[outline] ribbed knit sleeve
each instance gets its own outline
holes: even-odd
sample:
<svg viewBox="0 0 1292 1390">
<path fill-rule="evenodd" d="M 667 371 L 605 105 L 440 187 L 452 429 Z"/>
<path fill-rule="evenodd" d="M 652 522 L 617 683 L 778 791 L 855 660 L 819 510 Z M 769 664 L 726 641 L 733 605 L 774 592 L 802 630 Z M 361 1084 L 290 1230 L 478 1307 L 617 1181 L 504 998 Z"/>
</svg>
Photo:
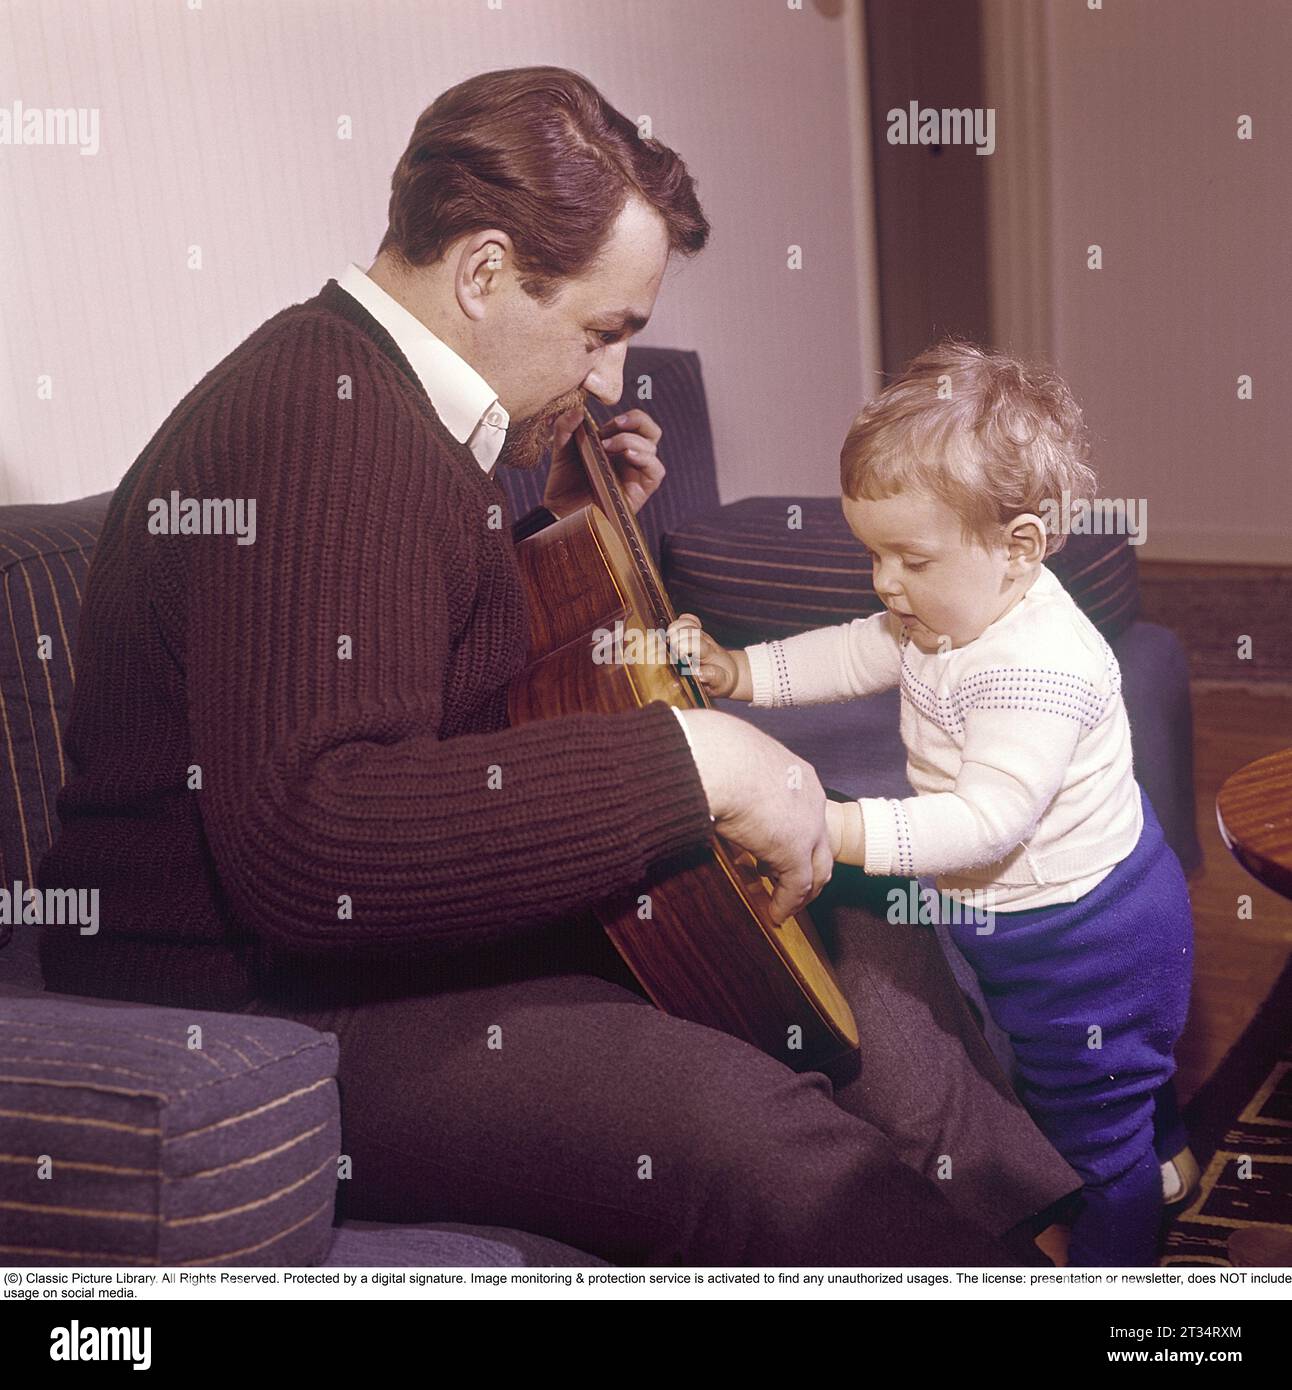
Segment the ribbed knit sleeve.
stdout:
<svg viewBox="0 0 1292 1390">
<path fill-rule="evenodd" d="M 160 620 L 182 663 L 193 760 L 200 769 L 199 807 L 220 883 L 240 919 L 265 942 L 314 956 L 360 948 L 365 957 L 416 955 L 518 935 L 642 881 L 652 861 L 707 839 L 711 825 L 703 790 L 680 723 L 663 703 L 616 715 L 579 715 L 473 733 L 468 712 L 504 708 L 506 682 L 522 663 L 527 640 L 524 605 L 517 605 L 510 535 L 497 522 L 496 490 L 468 458 L 458 459 L 443 428 L 381 352 L 322 313 L 287 335 L 270 335 L 190 441 L 193 458 L 221 462 L 221 477 L 188 480 L 203 492 L 256 499 L 256 541 L 241 546 L 230 536 L 169 537 L 154 551 Z"/>
</svg>

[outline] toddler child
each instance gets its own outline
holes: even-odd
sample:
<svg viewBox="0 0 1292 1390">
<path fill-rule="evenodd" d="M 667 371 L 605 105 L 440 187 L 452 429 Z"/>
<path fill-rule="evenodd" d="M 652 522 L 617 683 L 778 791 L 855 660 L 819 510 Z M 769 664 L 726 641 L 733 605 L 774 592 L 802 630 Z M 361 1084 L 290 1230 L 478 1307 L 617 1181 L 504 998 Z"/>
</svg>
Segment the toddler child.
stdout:
<svg viewBox="0 0 1292 1390">
<path fill-rule="evenodd" d="M 1083 1180 L 1082 1204 L 1071 1231 L 1068 1264 L 1130 1266 L 1155 1263 L 1164 1178 L 1153 1144 L 1155 1095 L 1174 1073 L 1173 1050 L 1185 1022 L 1191 977 L 1192 920 L 1185 876 L 1133 771 L 1131 738 L 1115 654 L 1043 561 L 1066 542 L 1065 508 L 1094 491 L 1081 412 L 1063 382 L 1051 372 L 950 339 L 924 352 L 855 419 L 841 452 L 842 507 L 851 530 L 872 557 L 874 589 L 887 611 L 728 653 L 684 614 L 669 631 L 710 693 L 773 708 L 851 699 L 898 686 L 911 796 L 826 803 L 833 857 L 877 875 L 934 876 L 942 898 L 991 909 L 939 914 L 979 979 L 988 1008 L 1016 1052 L 1021 1098 L 1040 1128 Z"/>
</svg>

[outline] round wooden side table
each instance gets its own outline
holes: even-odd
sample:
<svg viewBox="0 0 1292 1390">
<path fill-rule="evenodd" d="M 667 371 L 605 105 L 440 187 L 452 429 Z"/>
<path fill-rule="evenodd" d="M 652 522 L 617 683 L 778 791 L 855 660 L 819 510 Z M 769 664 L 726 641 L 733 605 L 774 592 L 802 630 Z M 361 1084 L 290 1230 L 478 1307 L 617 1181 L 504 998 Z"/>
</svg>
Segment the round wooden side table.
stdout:
<svg viewBox="0 0 1292 1390">
<path fill-rule="evenodd" d="M 1217 821 L 1223 841 L 1243 867 L 1263 884 L 1292 900 L 1292 747 L 1251 762 L 1226 779 L 1217 797 Z"/>
<path fill-rule="evenodd" d="M 1292 747 L 1259 759 L 1238 770 L 1225 780 L 1216 799 L 1218 829 L 1227 848 L 1254 878 L 1281 895 L 1292 899 Z M 1234 1266 L 1292 1266 L 1292 1236 L 1279 1228 L 1238 1229 L 1230 1238 L 1227 1251 Z"/>
</svg>

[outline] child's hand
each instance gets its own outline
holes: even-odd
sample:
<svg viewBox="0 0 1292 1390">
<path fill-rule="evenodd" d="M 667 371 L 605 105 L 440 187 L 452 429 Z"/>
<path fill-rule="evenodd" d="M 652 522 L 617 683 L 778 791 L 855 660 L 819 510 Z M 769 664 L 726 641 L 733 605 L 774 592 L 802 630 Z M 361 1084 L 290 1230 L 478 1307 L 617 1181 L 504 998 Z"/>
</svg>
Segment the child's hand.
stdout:
<svg viewBox="0 0 1292 1390">
<path fill-rule="evenodd" d="M 689 660 L 691 672 L 711 696 L 750 700 L 752 696 L 752 681 L 744 651 L 732 653 L 717 643 L 703 631 L 697 616 L 685 612 L 674 620 L 666 632 L 671 648 L 684 668 Z"/>
</svg>

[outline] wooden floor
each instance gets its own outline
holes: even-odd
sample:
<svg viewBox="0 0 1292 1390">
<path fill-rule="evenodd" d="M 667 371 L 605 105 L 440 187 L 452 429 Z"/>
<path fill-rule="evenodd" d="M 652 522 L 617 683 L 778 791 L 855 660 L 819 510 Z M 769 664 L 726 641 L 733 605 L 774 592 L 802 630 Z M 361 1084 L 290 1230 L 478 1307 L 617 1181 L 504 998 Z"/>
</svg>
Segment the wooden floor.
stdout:
<svg viewBox="0 0 1292 1390">
<path fill-rule="evenodd" d="M 1237 864 L 1220 840 L 1215 817 L 1215 795 L 1227 775 L 1254 759 L 1292 744 L 1292 694 L 1259 692 L 1261 688 L 1199 684 L 1193 690 L 1197 823 L 1205 857 L 1204 867 L 1189 880 L 1195 923 L 1195 975 L 1190 1017 L 1177 1051 L 1179 1099 L 1185 1103 L 1215 1068 L 1265 998 L 1292 951 L 1292 902 L 1263 887 Z M 1239 895 L 1251 895 L 1250 920 L 1239 917 Z"/>
</svg>

